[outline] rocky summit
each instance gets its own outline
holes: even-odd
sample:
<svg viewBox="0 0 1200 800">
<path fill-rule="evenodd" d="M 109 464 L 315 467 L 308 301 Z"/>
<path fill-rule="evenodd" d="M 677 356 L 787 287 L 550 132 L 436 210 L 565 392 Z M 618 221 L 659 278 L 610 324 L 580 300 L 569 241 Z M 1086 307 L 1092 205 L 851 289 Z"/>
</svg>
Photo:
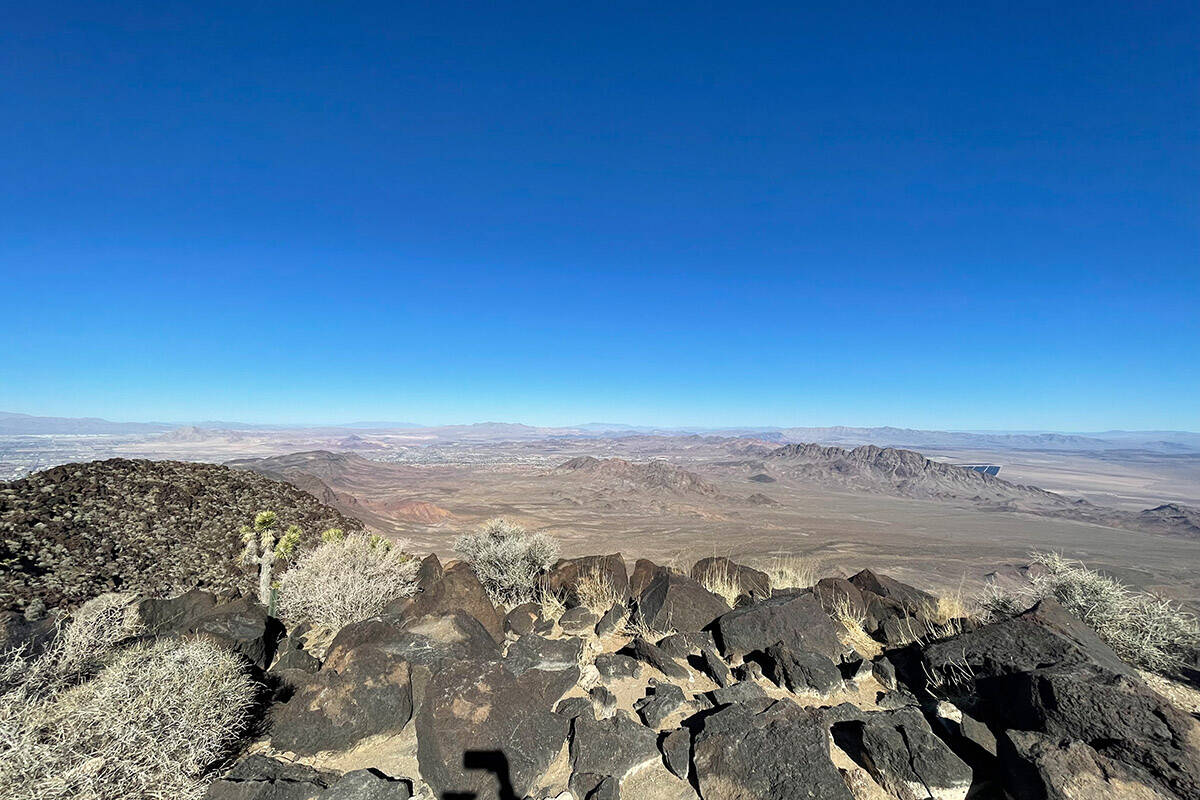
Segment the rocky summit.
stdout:
<svg viewBox="0 0 1200 800">
<path fill-rule="evenodd" d="M 105 592 L 122 591 L 163 596 L 199 586 L 224 594 L 251 589 L 253 581 L 236 562 L 242 544 L 237 530 L 260 511 L 278 509 L 282 525 L 297 524 L 312 538 L 328 527 L 357 530 L 363 526 L 292 485 L 259 475 L 210 464 L 120 459 L 61 465 L 0 486 L 0 610 L 22 610 L 35 600 L 48 607 L 78 604 Z"/>
<path fill-rule="evenodd" d="M 318 637 L 304 625 L 290 629 L 253 601 L 197 590 L 172 598 L 144 598 L 132 606 L 140 621 L 138 640 L 201 637 L 237 655 L 260 686 L 261 703 L 245 744 L 211 777 L 207 800 L 449 798 L 568 800 L 796 800 L 1043 800 L 1192 799 L 1200 797 L 1200 722 L 1148 686 L 1097 634 L 1050 599 L 985 624 L 939 615 L 933 595 L 867 569 L 847 579 L 826 577 L 812 587 L 769 589 L 758 571 L 722 558 L 727 573 L 745 579 L 732 605 L 683 572 L 644 561 L 637 567 L 648 579 L 630 581 L 621 557 L 612 555 L 560 561 L 540 578 L 566 599 L 566 609 L 529 603 L 497 609 L 467 564 L 423 561 L 416 595 L 389 605 L 381 614 Z M 55 627 L 9 616 L 4 647 L 54 639 Z M 583 607 L 579 582 L 602 573 L 618 588 L 608 610 Z M 713 568 L 708 558 L 690 572 L 699 575 Z"/>
</svg>

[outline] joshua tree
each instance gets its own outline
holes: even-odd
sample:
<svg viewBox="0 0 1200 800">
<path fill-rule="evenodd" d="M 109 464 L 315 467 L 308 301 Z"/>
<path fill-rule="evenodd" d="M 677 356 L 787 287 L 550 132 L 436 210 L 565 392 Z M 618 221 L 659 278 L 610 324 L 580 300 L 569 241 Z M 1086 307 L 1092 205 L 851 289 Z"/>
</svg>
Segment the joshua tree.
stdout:
<svg viewBox="0 0 1200 800">
<path fill-rule="evenodd" d="M 242 538 L 245 546 L 241 558 L 242 563 L 248 566 L 257 566 L 259 579 L 259 601 L 265 605 L 270 606 L 272 597 L 273 570 L 276 559 L 285 560 L 290 558 L 299 542 L 302 531 L 297 525 L 289 525 L 277 542 L 275 534 L 279 524 L 278 515 L 272 511 L 262 511 L 256 515 L 252 525 L 243 526 L 241 530 Z"/>
</svg>

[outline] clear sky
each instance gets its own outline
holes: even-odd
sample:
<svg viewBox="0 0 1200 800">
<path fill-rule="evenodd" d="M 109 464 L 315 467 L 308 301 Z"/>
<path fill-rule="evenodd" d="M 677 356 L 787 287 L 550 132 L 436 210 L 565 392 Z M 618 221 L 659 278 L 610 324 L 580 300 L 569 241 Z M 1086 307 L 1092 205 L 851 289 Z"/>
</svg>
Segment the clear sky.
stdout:
<svg viewBox="0 0 1200 800">
<path fill-rule="evenodd" d="M 856 425 L 1007 429 L 1200 428 L 1200 3 L 1040 3 L 509 3 L 155 2 L 9 3 L 0 26 L 0 410 L 120 419 L 327 422 L 373 419 L 443 422 Z"/>
</svg>

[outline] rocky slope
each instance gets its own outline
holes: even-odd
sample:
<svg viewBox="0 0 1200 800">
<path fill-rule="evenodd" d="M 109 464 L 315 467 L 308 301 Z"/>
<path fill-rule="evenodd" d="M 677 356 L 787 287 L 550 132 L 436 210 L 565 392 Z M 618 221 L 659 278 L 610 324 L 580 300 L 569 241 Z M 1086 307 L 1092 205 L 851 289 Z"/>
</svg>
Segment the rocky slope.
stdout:
<svg viewBox="0 0 1200 800">
<path fill-rule="evenodd" d="M 989 511 L 1012 511 L 1073 520 L 1132 530 L 1200 538 L 1200 510 L 1182 504 L 1169 504 L 1138 512 L 1123 511 L 1068 498 L 1033 486 L 1022 485 L 954 465 L 933 461 L 914 451 L 866 445 L 849 450 L 812 444 L 791 444 L 776 449 L 760 462 L 747 462 L 746 469 L 756 471 L 764 467 L 797 480 L 817 485 L 868 493 L 878 493 L 910 498 L 965 502 Z M 771 476 L 759 474 L 749 479 L 759 481 Z"/>
<path fill-rule="evenodd" d="M 73 605 L 109 590 L 165 595 L 198 586 L 225 592 L 250 588 L 247 575 L 235 560 L 242 547 L 238 529 L 261 510 L 275 510 L 285 525 L 296 523 L 314 538 L 327 527 L 358 528 L 362 525 L 289 484 L 216 465 L 178 462 L 115 459 L 63 465 L 0 486 L 0 609 L 23 608 L 36 597 L 50 606 Z"/>
<path fill-rule="evenodd" d="M 712 497 L 719 494 L 718 488 L 695 473 L 659 459 L 652 460 L 646 463 L 638 463 L 619 458 L 600 459 L 590 456 L 582 456 L 565 461 L 554 471 L 558 474 L 605 482 L 615 488 L 638 490 L 655 490 Z"/>
<path fill-rule="evenodd" d="M 565 597 L 569 610 L 553 619 L 533 604 L 498 610 L 467 566 L 424 559 L 418 595 L 391 603 L 379 616 L 341 628 L 327 646 L 281 624 L 245 598 L 227 603 L 199 591 L 169 601 L 141 601 L 136 610 L 151 636 L 204 635 L 242 655 L 269 692 L 263 718 L 243 756 L 208 787 L 206 799 L 283 798 L 338 800 L 437 798 L 592 800 L 814 800 L 1190 800 L 1200 795 L 1200 722 L 1153 691 L 1089 629 L 1051 600 L 987 625 L 936 617 L 932 595 L 867 569 L 849 578 L 826 578 L 806 589 L 771 589 L 765 573 L 715 557 L 697 562 L 688 574 L 640 560 L 630 574 L 619 554 L 562 560 L 542 579 Z M 608 609 L 583 607 L 575 590 L 583 575 L 605 575 L 618 598 Z M 694 579 L 718 566 L 742 593 L 733 608 Z M 848 608 L 863 621 L 854 636 L 840 621 Z M 54 634 L 9 626 L 9 647 L 22 636 Z"/>
</svg>

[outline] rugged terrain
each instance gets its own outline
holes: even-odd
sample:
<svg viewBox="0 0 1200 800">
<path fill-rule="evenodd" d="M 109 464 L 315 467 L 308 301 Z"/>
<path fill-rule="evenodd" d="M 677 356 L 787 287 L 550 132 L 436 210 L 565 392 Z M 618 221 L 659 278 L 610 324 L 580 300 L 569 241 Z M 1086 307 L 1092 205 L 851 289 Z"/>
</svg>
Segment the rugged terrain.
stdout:
<svg viewBox="0 0 1200 800">
<path fill-rule="evenodd" d="M 773 588 L 767 574 L 723 559 L 703 559 L 685 573 L 641 559 L 630 573 L 619 554 L 560 560 L 540 581 L 564 599 L 566 611 L 529 603 L 507 609 L 494 606 L 467 564 L 423 560 L 418 594 L 389 604 L 379 615 L 316 638 L 306 626 L 285 627 L 257 603 L 194 591 L 174 599 L 140 599 L 132 605 L 138 640 L 202 638 L 241 656 L 266 698 L 235 757 L 212 775 L 206 800 L 380 800 L 472 798 L 479 800 L 796 800 L 1190 800 L 1200 795 L 1200 725 L 1193 710 L 1160 694 L 1093 632 L 1051 599 L 985 624 L 949 614 L 924 590 L 869 570 L 799 588 Z M 36 639 L 45 647 L 57 629 L 49 619 L 0 625 L 0 650 Z M 589 608 L 579 600 L 585 581 L 604 581 L 611 599 Z M 730 580 L 730 599 L 711 593 L 699 580 L 716 569 Z M 67 789 L 80 777 L 61 776 Z"/>
<path fill-rule="evenodd" d="M 249 588 L 254 584 L 236 560 L 242 546 L 239 530 L 261 510 L 277 510 L 284 525 L 296 523 L 312 538 L 328 527 L 358 528 L 362 526 L 292 485 L 258 475 L 209 464 L 114 459 L 83 464 L 67 464 L 0 486 L 0 609 L 23 608 L 36 598 L 49 606 L 72 605 L 111 590 L 164 595 L 198 586 L 226 593 Z"/>
</svg>

